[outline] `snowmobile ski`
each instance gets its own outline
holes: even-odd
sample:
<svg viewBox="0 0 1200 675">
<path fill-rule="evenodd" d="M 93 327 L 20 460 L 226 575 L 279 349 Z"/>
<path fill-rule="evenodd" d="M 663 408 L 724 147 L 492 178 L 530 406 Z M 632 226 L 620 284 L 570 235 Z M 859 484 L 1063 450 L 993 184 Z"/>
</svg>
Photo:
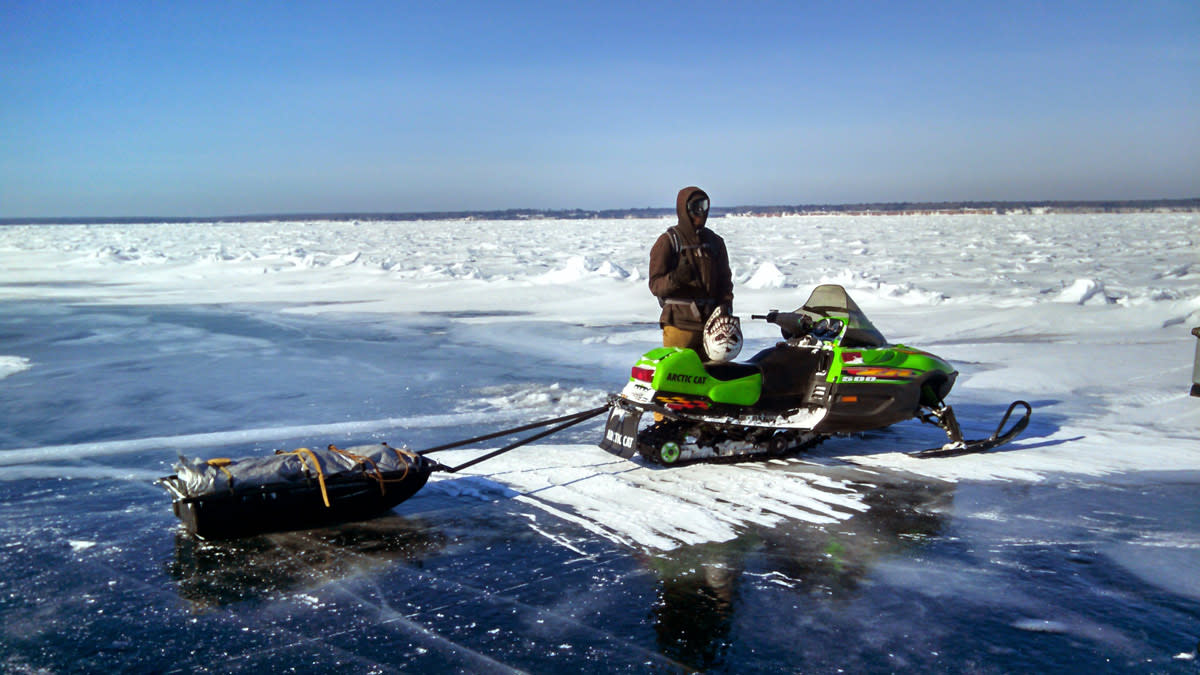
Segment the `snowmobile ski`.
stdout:
<svg viewBox="0 0 1200 675">
<path fill-rule="evenodd" d="M 952 410 L 949 406 L 934 410 L 920 418 L 925 422 L 931 423 L 945 430 L 950 437 L 950 442 L 938 448 L 932 448 L 913 453 L 915 457 L 927 458 L 956 456 L 987 451 L 1005 444 L 1017 437 L 1028 425 L 1031 414 L 1031 405 L 1022 400 L 1018 400 L 1010 404 L 994 432 L 987 439 L 973 440 L 964 440 Z M 1004 428 L 1017 407 L 1023 407 L 1024 411 L 1006 432 Z"/>
</svg>

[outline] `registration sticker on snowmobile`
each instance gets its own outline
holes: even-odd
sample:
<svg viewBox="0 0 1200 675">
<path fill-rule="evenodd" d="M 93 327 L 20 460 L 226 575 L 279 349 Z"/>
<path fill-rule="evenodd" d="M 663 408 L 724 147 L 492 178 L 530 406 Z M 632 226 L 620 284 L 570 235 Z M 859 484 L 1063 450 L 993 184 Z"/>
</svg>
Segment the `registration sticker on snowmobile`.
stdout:
<svg viewBox="0 0 1200 675">
<path fill-rule="evenodd" d="M 649 404 L 653 399 L 655 390 L 637 381 L 630 381 L 622 390 L 621 395 L 625 398 L 635 402 Z"/>
</svg>

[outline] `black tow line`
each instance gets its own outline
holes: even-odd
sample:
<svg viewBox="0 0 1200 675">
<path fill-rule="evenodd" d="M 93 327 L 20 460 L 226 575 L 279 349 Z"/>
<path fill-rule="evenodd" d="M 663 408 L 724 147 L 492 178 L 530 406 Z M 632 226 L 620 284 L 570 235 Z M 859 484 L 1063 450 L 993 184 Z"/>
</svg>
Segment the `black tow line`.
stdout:
<svg viewBox="0 0 1200 675">
<path fill-rule="evenodd" d="M 600 407 L 555 418 L 531 423 L 464 440 L 457 441 L 415 452 L 420 456 L 444 450 L 460 447 L 482 441 L 551 425 L 558 425 L 524 439 L 515 442 L 455 467 L 448 467 L 431 459 L 435 465 L 433 470 L 454 473 L 524 445 L 574 426 L 599 415 L 609 410 L 609 405 Z"/>
</svg>

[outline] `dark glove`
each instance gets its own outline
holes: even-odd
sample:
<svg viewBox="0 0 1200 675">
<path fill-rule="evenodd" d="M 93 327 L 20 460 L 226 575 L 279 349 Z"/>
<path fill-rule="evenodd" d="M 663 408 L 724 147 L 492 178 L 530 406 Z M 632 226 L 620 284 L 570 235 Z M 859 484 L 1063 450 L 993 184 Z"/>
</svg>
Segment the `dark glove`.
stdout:
<svg viewBox="0 0 1200 675">
<path fill-rule="evenodd" d="M 686 256 L 680 256 L 677 264 L 674 270 L 670 274 L 670 279 L 676 286 L 681 287 L 686 286 L 693 282 L 695 278 L 695 269 L 690 259 Z"/>
</svg>

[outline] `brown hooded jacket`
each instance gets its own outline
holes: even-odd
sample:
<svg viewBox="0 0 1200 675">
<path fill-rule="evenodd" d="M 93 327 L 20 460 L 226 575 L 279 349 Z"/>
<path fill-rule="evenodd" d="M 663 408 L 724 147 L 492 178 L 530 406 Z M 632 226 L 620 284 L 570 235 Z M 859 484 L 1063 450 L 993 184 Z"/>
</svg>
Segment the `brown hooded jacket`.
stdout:
<svg viewBox="0 0 1200 675">
<path fill-rule="evenodd" d="M 727 251 L 723 239 L 706 227 L 707 214 L 696 218 L 687 212 L 687 202 L 697 194 L 708 197 L 699 187 L 690 186 L 679 191 L 677 198 L 678 223 L 660 236 L 651 249 L 649 269 L 649 288 L 663 306 L 659 325 L 670 325 L 687 331 L 700 331 L 709 315 L 720 305 L 732 306 L 733 288 Z"/>
</svg>

